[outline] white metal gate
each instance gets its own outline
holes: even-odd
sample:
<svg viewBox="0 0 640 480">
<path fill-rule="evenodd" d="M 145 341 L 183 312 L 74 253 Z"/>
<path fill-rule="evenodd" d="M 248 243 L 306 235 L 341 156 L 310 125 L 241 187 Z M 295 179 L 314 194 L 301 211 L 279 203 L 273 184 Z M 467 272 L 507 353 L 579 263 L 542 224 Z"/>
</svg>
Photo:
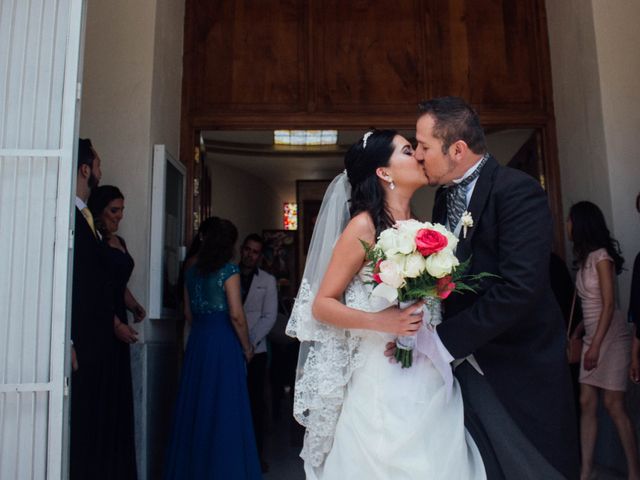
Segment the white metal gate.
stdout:
<svg viewBox="0 0 640 480">
<path fill-rule="evenodd" d="M 66 449 L 64 445 L 66 399 L 65 392 L 70 285 L 69 271 L 72 209 L 75 147 L 77 140 L 77 93 L 82 31 L 83 0 L 0 0 L 0 478 L 4 480 L 17 479 L 57 479 L 66 474 Z"/>
</svg>

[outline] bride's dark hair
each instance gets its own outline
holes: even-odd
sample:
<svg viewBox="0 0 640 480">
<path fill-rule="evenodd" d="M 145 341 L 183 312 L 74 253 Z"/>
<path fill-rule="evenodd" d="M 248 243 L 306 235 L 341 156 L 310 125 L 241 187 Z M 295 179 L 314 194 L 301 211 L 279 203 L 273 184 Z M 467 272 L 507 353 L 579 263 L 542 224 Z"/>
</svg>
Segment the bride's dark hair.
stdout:
<svg viewBox="0 0 640 480">
<path fill-rule="evenodd" d="M 350 213 L 352 217 L 364 211 L 369 213 L 373 221 L 376 231 L 376 237 L 385 229 L 392 226 L 394 222 L 386 203 L 383 188 L 376 174 L 376 168 L 388 166 L 390 158 L 394 150 L 393 140 L 398 133 L 394 130 L 381 130 L 373 129 L 369 135 L 365 134 L 366 143 L 363 137 L 349 149 L 345 156 L 345 166 L 352 189 L 350 204 Z"/>
</svg>

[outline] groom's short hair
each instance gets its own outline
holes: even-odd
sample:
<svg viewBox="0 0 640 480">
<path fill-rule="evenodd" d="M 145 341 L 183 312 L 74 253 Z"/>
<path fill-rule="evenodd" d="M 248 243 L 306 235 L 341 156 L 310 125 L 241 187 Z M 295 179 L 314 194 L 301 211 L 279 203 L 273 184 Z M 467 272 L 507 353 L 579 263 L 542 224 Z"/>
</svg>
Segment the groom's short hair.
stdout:
<svg viewBox="0 0 640 480">
<path fill-rule="evenodd" d="M 447 96 L 424 101 L 419 104 L 419 116 L 430 115 L 434 120 L 433 136 L 443 141 L 443 153 L 447 153 L 450 146 L 458 140 L 463 140 L 473 153 L 482 154 L 486 152 L 486 145 L 484 131 L 480 123 L 479 116 L 472 107 L 459 97 Z"/>
</svg>

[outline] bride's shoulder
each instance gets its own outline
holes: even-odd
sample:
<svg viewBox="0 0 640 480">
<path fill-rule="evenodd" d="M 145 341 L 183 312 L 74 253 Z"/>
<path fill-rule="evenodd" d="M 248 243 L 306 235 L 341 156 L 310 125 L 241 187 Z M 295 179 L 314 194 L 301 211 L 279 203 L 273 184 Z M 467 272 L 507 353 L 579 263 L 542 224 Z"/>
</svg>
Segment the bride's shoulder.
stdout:
<svg viewBox="0 0 640 480">
<path fill-rule="evenodd" d="M 371 242 L 375 241 L 375 226 L 369 212 L 360 212 L 351 218 L 344 231 L 345 236 L 354 237 Z"/>
</svg>

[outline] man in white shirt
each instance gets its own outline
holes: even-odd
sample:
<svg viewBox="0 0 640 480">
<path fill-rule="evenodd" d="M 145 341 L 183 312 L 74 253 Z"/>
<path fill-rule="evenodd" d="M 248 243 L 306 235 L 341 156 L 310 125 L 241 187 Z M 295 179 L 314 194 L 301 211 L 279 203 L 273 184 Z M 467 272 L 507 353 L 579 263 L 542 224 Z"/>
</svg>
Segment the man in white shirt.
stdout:
<svg viewBox="0 0 640 480">
<path fill-rule="evenodd" d="M 268 466 L 263 459 L 264 413 L 266 408 L 265 395 L 265 387 L 267 360 L 267 335 L 276 322 L 278 298 L 275 277 L 258 267 L 262 258 L 264 241 L 258 234 L 250 234 L 245 239 L 241 248 L 241 258 L 240 267 L 242 296 L 249 332 L 249 338 L 254 348 L 255 354 L 248 366 L 248 386 L 257 445 L 260 456 L 263 471 L 267 471 Z"/>
</svg>

